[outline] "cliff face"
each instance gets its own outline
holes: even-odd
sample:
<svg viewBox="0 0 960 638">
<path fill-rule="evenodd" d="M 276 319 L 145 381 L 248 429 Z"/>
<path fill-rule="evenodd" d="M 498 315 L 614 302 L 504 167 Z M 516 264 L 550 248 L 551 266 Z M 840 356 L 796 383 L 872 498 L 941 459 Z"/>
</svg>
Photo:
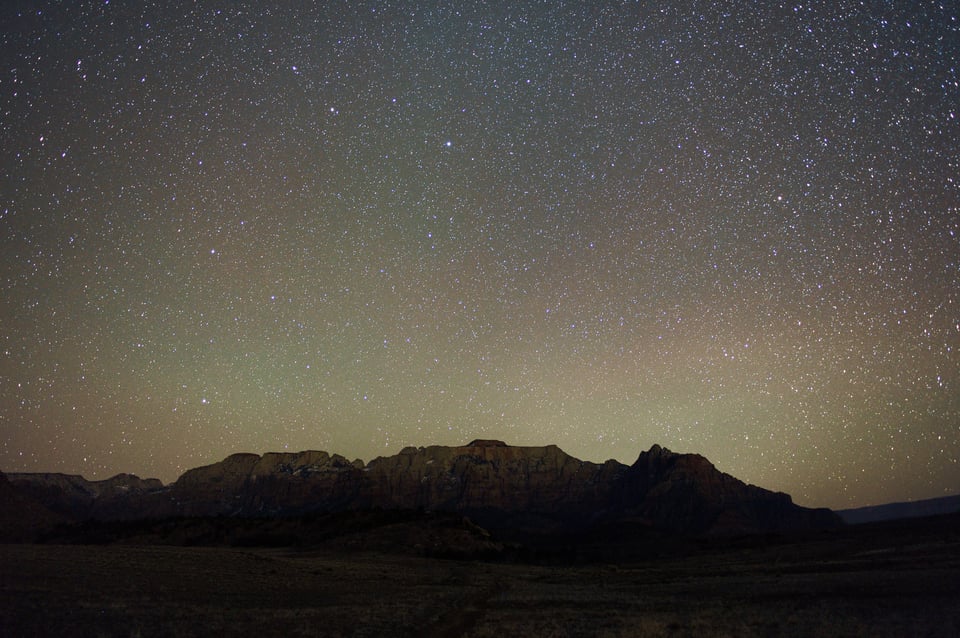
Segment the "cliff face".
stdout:
<svg viewBox="0 0 960 638">
<path fill-rule="evenodd" d="M 287 516 L 313 512 L 334 512 L 369 509 L 446 511 L 464 514 L 488 526 L 543 531 L 582 529 L 596 522 L 613 522 L 627 518 L 642 521 L 654 528 L 692 534 L 793 530 L 835 526 L 840 522 L 832 512 L 795 507 L 789 496 L 753 487 L 718 471 L 700 455 L 676 454 L 655 445 L 630 467 L 612 460 L 600 465 L 571 457 L 556 446 L 514 447 L 498 441 L 478 440 L 463 446 L 407 447 L 394 456 L 380 457 L 367 464 L 318 451 L 283 454 L 236 454 L 214 464 L 189 470 L 169 487 L 124 475 L 96 483 L 61 475 L 12 475 L 12 482 L 54 510 L 76 520 L 185 516 Z"/>
<path fill-rule="evenodd" d="M 435 446 L 403 449 L 396 455 L 376 458 L 367 465 L 323 452 L 304 452 L 296 454 L 233 455 L 221 462 L 189 471 L 167 489 L 166 515 L 268 515 L 363 509 L 417 509 L 469 513 L 487 512 L 568 514 L 592 511 L 612 498 L 615 478 L 626 471 L 626 466 L 613 462 L 599 465 L 574 459 L 555 446 L 537 447 L 512 447 L 497 441 L 475 441 L 467 445 L 455 447 Z"/>
<path fill-rule="evenodd" d="M 720 472 L 704 457 L 694 454 L 676 454 L 655 444 L 649 451 L 641 453 L 631 468 L 629 484 L 626 490 L 625 508 L 649 522 L 653 527 L 681 532 L 691 528 L 711 534 L 729 534 L 756 531 L 785 531 L 836 527 L 841 523 L 834 513 L 826 509 L 809 509 L 794 505 L 789 495 L 770 491 L 745 483 L 728 474 Z"/>
<path fill-rule="evenodd" d="M 170 496 L 177 514 L 190 516 L 215 515 L 291 515 L 314 511 L 337 511 L 347 509 L 357 500 L 364 474 L 362 461 L 349 462 L 342 456 L 319 451 L 308 451 L 297 453 L 269 453 L 262 456 L 251 454 L 235 454 L 218 463 L 188 471 L 170 487 Z"/>
<path fill-rule="evenodd" d="M 399 455 L 378 458 L 369 464 L 367 471 L 371 484 L 370 497 L 372 505 L 387 508 L 406 507 L 463 512 L 494 510 L 509 512 L 555 513 L 593 509 L 609 500 L 614 490 L 614 477 L 625 468 L 621 464 L 599 465 L 571 457 L 555 446 L 537 447 L 511 447 L 497 441 L 475 441 L 463 447 L 405 448 Z"/>
</svg>

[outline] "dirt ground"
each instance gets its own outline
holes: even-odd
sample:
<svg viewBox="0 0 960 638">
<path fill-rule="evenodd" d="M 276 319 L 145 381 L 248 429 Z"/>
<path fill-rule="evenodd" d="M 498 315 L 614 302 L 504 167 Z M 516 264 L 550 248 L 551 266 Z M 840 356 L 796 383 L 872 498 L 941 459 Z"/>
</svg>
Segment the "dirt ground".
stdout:
<svg viewBox="0 0 960 638">
<path fill-rule="evenodd" d="M 960 636 L 960 538 L 955 534 L 909 539 L 887 538 L 870 542 L 848 537 L 756 547 L 728 547 L 677 557 L 620 564 L 537 565 L 502 562 L 466 562 L 372 553 L 335 554 L 329 550 L 198 548 L 109 545 L 0 545 L 0 636 L 465 636 L 502 638 L 507 635 L 558 636 Z"/>
</svg>

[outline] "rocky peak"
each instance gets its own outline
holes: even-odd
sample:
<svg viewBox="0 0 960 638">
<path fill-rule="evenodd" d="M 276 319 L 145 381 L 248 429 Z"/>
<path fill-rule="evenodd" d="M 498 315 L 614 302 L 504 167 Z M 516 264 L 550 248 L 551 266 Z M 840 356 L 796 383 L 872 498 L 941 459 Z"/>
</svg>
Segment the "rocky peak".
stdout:
<svg viewBox="0 0 960 638">
<path fill-rule="evenodd" d="M 695 481 L 700 479 L 711 480 L 714 476 L 720 474 L 713 465 L 703 456 L 696 454 L 679 454 L 659 445 L 653 445 L 649 450 L 640 454 L 631 468 L 638 477 L 642 477 L 652 484 L 664 480 L 669 477 L 673 480 L 686 480 Z"/>
<path fill-rule="evenodd" d="M 244 481 L 261 459 L 260 455 L 248 453 L 238 453 L 229 456 L 220 462 L 188 470 L 176 481 L 175 485 L 181 487 L 214 483 L 221 484 L 233 484 Z"/>
<path fill-rule="evenodd" d="M 497 448 L 505 448 L 510 447 L 505 442 L 497 440 L 487 439 L 475 439 L 466 445 L 465 447 L 474 447 Z"/>
</svg>

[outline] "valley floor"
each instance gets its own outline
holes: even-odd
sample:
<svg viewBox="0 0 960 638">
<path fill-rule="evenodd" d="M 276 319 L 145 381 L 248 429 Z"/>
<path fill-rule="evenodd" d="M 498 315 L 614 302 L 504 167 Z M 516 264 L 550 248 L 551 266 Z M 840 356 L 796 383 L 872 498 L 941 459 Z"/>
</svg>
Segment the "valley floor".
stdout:
<svg viewBox="0 0 960 638">
<path fill-rule="evenodd" d="M 854 537 L 839 536 L 799 543 L 707 550 L 686 556 L 616 565 L 598 564 L 556 566 L 458 561 L 367 553 L 335 554 L 327 550 L 310 551 L 144 546 L 0 545 L 0 636 L 464 636 L 501 638 L 507 635 L 558 636 L 960 636 L 960 538 L 955 534 L 902 541 L 864 543 Z"/>
</svg>

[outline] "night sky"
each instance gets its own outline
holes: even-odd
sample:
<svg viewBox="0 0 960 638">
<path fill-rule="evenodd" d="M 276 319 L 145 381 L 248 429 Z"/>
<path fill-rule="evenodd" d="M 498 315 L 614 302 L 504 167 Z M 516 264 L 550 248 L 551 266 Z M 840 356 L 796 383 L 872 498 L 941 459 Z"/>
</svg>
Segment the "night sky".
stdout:
<svg viewBox="0 0 960 638">
<path fill-rule="evenodd" d="M 330 2 L 326 3 L 114 2 L 4 2 L 0 12 L 0 467 L 5 471 L 60 471 L 98 479 L 123 471 L 170 481 L 186 470 L 234 453 L 318 449 L 368 461 L 410 445 L 455 445 L 490 437 L 518 445 L 557 445 L 582 460 L 631 462 L 654 443 L 707 456 L 718 468 L 751 483 L 791 493 L 797 503 L 838 508 L 960 492 L 960 6 L 954 2 Z"/>
</svg>

